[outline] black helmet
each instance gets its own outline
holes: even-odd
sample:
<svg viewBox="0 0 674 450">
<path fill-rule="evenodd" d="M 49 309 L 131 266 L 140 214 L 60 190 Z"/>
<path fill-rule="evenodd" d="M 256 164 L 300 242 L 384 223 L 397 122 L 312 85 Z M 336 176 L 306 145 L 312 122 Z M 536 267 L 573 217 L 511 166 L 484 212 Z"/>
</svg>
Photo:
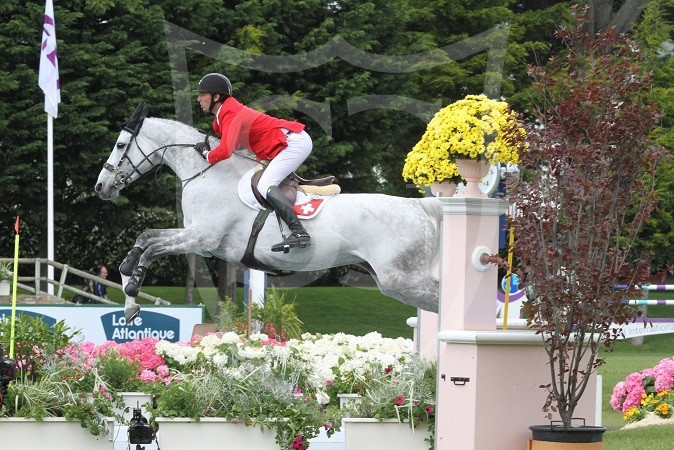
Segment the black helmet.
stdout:
<svg viewBox="0 0 674 450">
<path fill-rule="evenodd" d="M 217 73 L 209 73 L 201 79 L 196 91 L 201 93 L 206 92 L 214 94 L 220 94 L 227 97 L 232 96 L 232 87 L 228 78 L 221 74 Z"/>
</svg>

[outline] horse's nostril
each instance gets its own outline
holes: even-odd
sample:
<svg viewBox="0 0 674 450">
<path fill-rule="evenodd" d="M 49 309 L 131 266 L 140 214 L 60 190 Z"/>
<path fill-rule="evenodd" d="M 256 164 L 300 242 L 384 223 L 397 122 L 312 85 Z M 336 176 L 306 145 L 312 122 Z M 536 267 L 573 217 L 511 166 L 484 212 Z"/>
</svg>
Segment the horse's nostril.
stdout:
<svg viewBox="0 0 674 450">
<path fill-rule="evenodd" d="M 100 192 L 102 189 L 102 183 L 97 183 L 95 187 L 95 191 L 98 192 Z"/>
</svg>

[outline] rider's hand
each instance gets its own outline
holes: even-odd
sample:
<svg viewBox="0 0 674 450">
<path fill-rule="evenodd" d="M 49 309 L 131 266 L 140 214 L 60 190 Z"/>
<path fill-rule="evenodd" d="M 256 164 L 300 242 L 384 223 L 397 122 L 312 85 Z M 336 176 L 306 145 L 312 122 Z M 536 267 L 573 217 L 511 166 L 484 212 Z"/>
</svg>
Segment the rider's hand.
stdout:
<svg viewBox="0 0 674 450">
<path fill-rule="evenodd" d="M 207 159 L 207 155 L 210 150 L 210 149 L 209 145 L 205 142 L 199 142 L 194 145 L 194 149 L 205 159 Z"/>
</svg>

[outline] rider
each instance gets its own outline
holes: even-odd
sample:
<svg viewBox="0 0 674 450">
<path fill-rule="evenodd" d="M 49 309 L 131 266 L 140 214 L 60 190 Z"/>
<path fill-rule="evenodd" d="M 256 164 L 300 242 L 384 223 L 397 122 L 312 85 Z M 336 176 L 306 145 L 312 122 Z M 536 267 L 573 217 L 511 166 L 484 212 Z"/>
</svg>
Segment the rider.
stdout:
<svg viewBox="0 0 674 450">
<path fill-rule="evenodd" d="M 301 165 L 309 155 L 313 146 L 311 138 L 304 130 L 305 126 L 299 122 L 275 118 L 252 109 L 237 101 L 232 95 L 232 86 L 227 77 L 218 73 L 209 73 L 202 78 L 197 88 L 198 95 L 197 100 L 203 111 L 214 115 L 213 130 L 221 136 L 220 144 L 211 151 L 207 141 L 197 143 L 194 147 L 211 165 L 230 157 L 238 144 L 255 153 L 259 161 L 270 161 L 258 183 L 258 191 L 267 201 L 278 215 L 289 227 L 291 234 L 284 243 L 273 246 L 279 252 L 284 244 L 290 247 L 305 247 L 310 245 L 310 238 L 294 211 L 292 204 L 281 191 L 278 186 L 287 176 Z"/>
</svg>

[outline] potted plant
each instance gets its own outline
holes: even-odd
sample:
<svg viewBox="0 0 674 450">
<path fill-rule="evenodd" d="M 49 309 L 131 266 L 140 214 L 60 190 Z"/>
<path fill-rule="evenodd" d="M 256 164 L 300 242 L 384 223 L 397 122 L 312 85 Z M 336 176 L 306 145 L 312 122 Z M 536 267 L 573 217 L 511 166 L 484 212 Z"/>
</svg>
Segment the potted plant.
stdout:
<svg viewBox="0 0 674 450">
<path fill-rule="evenodd" d="M 525 148 L 525 132 L 516 115 L 505 102 L 490 99 L 483 95 L 468 95 L 463 99 L 446 106 L 435 114 L 421 139 L 407 155 L 402 174 L 403 178 L 420 185 L 431 185 L 444 182 L 458 183 L 468 176 L 467 182 L 477 182 L 485 175 L 489 165 L 498 163 L 515 164 L 519 161 L 519 152 Z M 475 166 L 477 174 L 470 174 L 467 168 Z"/>
<path fill-rule="evenodd" d="M 78 380 L 72 376 L 74 372 L 62 360 L 64 351 L 71 339 L 79 334 L 66 326 L 63 321 L 49 327 L 40 317 L 19 314 L 15 323 L 15 356 L 17 363 L 17 378 L 9 382 L 0 405 L 0 422 L 13 424 L 3 427 L 3 442 L 9 446 L 40 448 L 44 445 L 45 439 L 50 440 L 50 448 L 58 449 L 83 448 L 100 449 L 109 448 L 115 415 L 113 408 L 118 405 L 118 399 L 113 393 L 99 392 L 90 399 L 85 392 L 78 389 Z M 8 337 L 11 324 L 9 318 L 0 322 L 0 334 Z M 11 343 L 7 339 L 3 344 L 3 351 L 8 352 Z"/>
<path fill-rule="evenodd" d="M 12 275 L 11 266 L 9 263 L 4 263 L 0 262 L 0 295 L 10 295 L 10 283 L 12 279 Z"/>
<path fill-rule="evenodd" d="M 372 450 L 383 448 L 400 448 L 426 450 L 434 448 L 436 389 L 436 361 L 426 360 L 418 354 L 408 360 L 400 367 L 395 368 L 377 363 L 372 364 L 363 380 L 362 399 L 345 407 L 343 412 L 346 416 L 342 421 L 345 434 L 345 449 Z"/>
<path fill-rule="evenodd" d="M 217 368 L 212 367 L 184 374 L 170 384 L 158 398 L 155 405 L 148 408 L 158 432 L 159 445 L 166 450 L 188 448 L 190 444 L 189 440 L 198 436 L 200 449 L 220 449 L 223 441 L 228 442 L 228 448 L 237 449 L 303 449 L 309 446 L 308 441 L 319 434 L 319 430 L 329 422 L 326 412 L 316 400 L 299 394 L 291 377 L 286 379 L 260 365 L 244 364 L 236 368 Z M 193 429 L 193 433 L 186 430 L 188 425 Z"/>
<path fill-rule="evenodd" d="M 541 335 L 549 360 L 550 374 L 544 411 L 558 413 L 559 423 L 533 428 L 535 441 L 537 432 L 563 436 L 580 430 L 573 421 L 575 409 L 597 367 L 605 362 L 599 350 L 611 348 L 620 336 L 620 327 L 638 314 L 624 302 L 631 295 L 635 295 L 650 273 L 648 257 L 638 252 L 638 234 L 655 205 L 654 172 L 662 150 L 649 142 L 648 134 L 657 125 L 660 115 L 656 107 L 644 100 L 650 88 L 650 77 L 640 64 L 641 54 L 635 43 L 609 29 L 593 37 L 584 32 L 584 22 L 581 16 L 575 27 L 560 29 L 556 34 L 567 46 L 565 53 L 551 60 L 547 67 L 534 67 L 529 71 L 535 78 L 534 89 L 539 101 L 535 122 L 528 127 L 530 149 L 522 156 L 520 177 L 508 189 L 518 211 L 512 220 L 516 238 L 514 248 L 518 261 L 519 278 L 531 292 L 525 311 L 530 325 Z M 595 427 L 598 434 L 590 439 L 601 439 L 602 427 Z"/>
</svg>

